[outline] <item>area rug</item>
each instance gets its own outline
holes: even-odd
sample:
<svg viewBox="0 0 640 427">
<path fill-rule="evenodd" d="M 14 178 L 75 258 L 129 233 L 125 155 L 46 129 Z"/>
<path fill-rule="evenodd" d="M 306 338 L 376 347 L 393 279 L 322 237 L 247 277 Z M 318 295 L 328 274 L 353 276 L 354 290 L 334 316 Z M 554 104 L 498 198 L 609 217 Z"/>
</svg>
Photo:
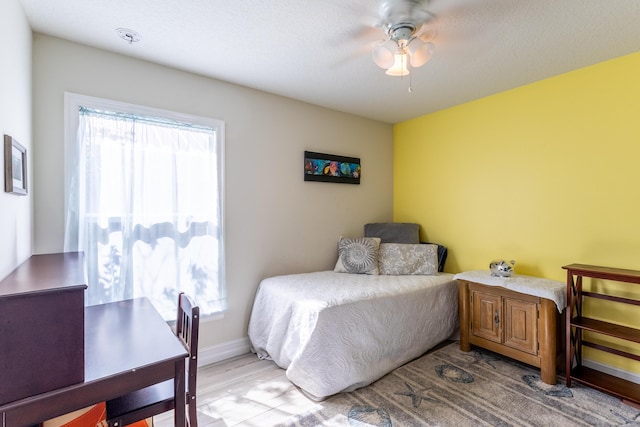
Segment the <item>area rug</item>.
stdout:
<svg viewBox="0 0 640 427">
<path fill-rule="evenodd" d="M 382 426 L 562 426 L 640 426 L 640 410 L 622 403 L 619 399 L 575 383 L 568 389 L 562 377 L 558 377 L 558 384 L 551 386 L 542 382 L 537 369 L 485 350 L 459 351 L 459 343 L 454 342 L 421 357 L 395 370 L 369 386 L 352 392 L 335 395 L 320 403 L 309 412 L 291 417 L 283 426 Z"/>
</svg>

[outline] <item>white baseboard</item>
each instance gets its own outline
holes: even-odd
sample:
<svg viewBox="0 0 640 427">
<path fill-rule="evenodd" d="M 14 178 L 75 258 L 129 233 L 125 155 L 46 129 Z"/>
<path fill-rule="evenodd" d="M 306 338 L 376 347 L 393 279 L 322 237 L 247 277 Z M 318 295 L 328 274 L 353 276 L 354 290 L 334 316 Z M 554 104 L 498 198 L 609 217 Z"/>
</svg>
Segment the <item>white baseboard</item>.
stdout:
<svg viewBox="0 0 640 427">
<path fill-rule="evenodd" d="M 238 339 L 215 345 L 203 348 L 199 348 L 198 361 L 198 366 L 202 366 L 214 363 L 250 352 L 250 345 L 248 337 L 243 337 L 245 338 Z"/>
<path fill-rule="evenodd" d="M 616 377 L 621 378 L 634 383 L 640 384 L 640 375 L 632 372 L 627 371 L 607 365 L 588 359 L 583 359 L 583 366 L 601 371 L 605 373 Z"/>
</svg>

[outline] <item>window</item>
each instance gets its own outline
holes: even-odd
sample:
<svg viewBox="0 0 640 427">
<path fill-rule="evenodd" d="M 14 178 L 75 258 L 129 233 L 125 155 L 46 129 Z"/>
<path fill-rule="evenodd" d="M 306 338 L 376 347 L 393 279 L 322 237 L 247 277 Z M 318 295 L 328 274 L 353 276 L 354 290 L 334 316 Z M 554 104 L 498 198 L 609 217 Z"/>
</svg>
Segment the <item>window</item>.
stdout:
<svg viewBox="0 0 640 427">
<path fill-rule="evenodd" d="M 220 121 L 131 105 L 73 94 L 65 94 L 66 125 L 65 202 L 67 206 L 65 233 L 65 251 L 84 251 L 86 260 L 88 285 L 87 304 L 91 305 L 139 297 L 148 297 L 166 320 L 175 319 L 178 292 L 184 291 L 196 300 L 203 315 L 219 313 L 226 309 L 226 293 L 224 283 L 223 195 L 222 188 L 224 123 Z"/>
</svg>

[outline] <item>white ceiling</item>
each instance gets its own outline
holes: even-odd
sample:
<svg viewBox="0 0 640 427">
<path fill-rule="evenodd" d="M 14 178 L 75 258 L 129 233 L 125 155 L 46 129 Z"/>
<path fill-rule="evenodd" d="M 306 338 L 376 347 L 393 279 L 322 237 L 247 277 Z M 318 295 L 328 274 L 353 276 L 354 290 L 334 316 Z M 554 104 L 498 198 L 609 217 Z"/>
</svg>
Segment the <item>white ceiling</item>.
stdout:
<svg viewBox="0 0 640 427">
<path fill-rule="evenodd" d="M 403 78 L 386 76 L 373 62 L 369 53 L 372 43 L 385 37 L 381 29 L 365 30 L 377 20 L 379 0 L 20 0 L 33 31 L 66 39 L 322 106 L 389 123 L 398 122 L 640 50 L 640 0 L 431 0 L 430 10 L 438 17 L 433 23 L 435 51 L 430 62 Z M 122 27 L 134 30 L 142 36 L 141 42 L 129 44 L 118 37 L 115 30 Z"/>
</svg>

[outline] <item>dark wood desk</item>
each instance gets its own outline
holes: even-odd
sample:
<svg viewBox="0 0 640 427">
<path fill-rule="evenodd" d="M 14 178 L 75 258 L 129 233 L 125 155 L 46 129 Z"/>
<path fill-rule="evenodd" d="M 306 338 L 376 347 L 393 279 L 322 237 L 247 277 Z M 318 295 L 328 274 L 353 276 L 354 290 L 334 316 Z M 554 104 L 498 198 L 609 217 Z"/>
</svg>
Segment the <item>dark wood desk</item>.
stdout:
<svg viewBox="0 0 640 427">
<path fill-rule="evenodd" d="M 93 404 L 120 396 L 137 389 L 173 378 L 175 383 L 175 426 L 185 426 L 185 358 L 189 355 L 172 330 L 146 298 L 141 298 L 119 302 L 93 306 L 85 308 L 85 381 L 73 385 L 8 403 L 0 407 L 0 426 L 5 427 L 18 427 L 31 425 Z"/>
</svg>

